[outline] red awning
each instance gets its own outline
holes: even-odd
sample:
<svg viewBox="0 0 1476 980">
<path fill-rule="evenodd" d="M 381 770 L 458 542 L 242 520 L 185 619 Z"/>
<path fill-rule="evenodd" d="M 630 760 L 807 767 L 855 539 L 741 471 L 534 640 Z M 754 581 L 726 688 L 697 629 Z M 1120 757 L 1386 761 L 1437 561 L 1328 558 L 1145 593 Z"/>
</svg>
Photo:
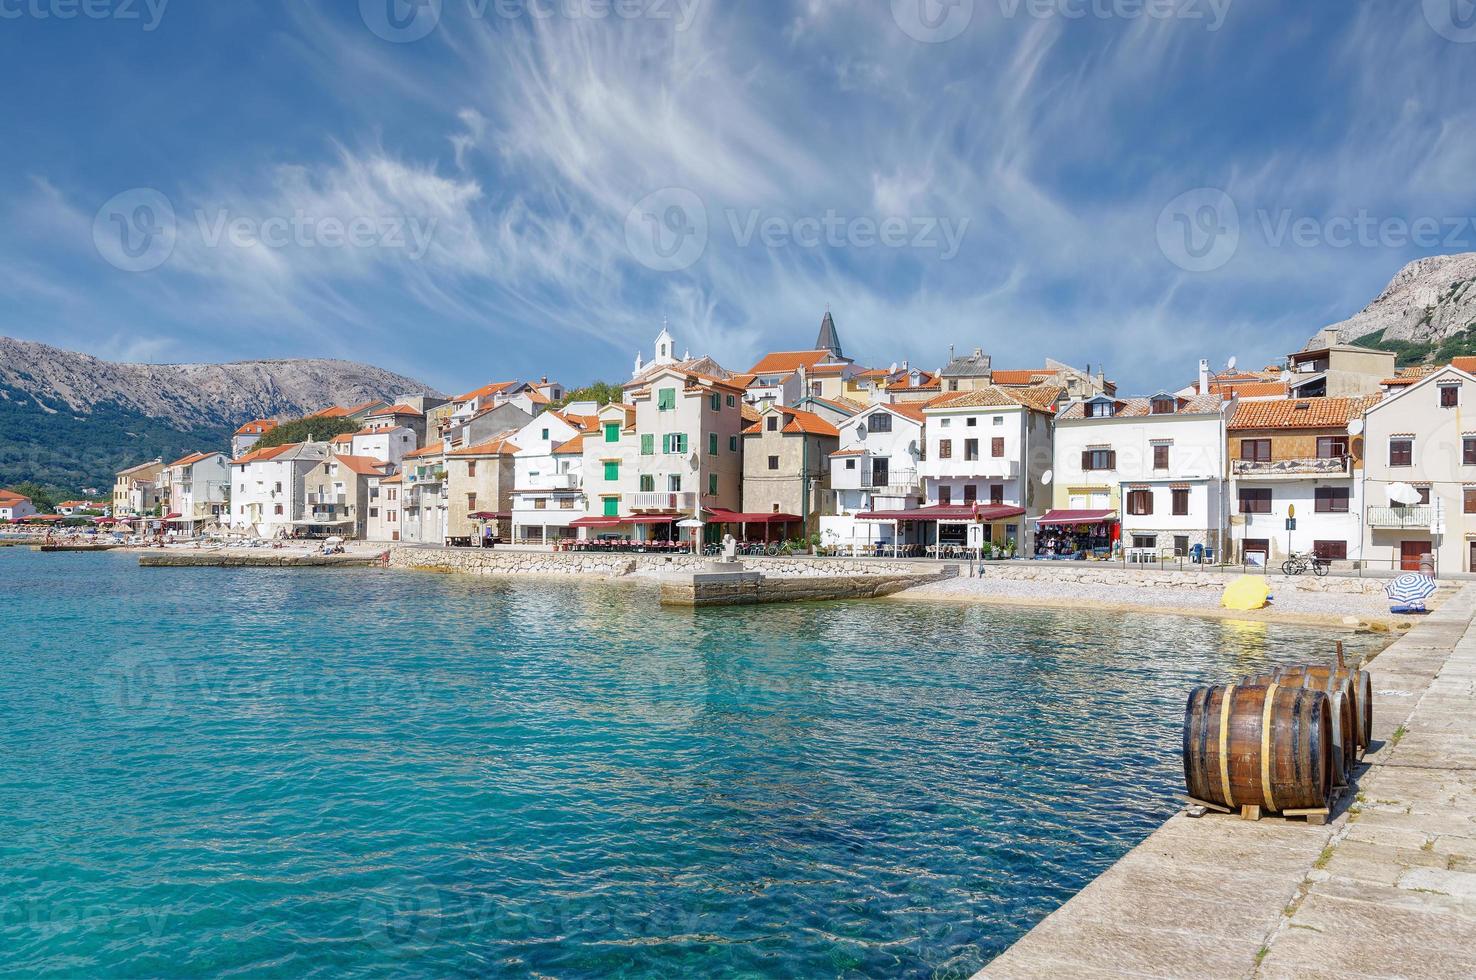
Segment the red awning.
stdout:
<svg viewBox="0 0 1476 980">
<path fill-rule="evenodd" d="M 1039 525 L 1062 526 L 1091 525 L 1118 521 L 1117 512 L 1110 510 L 1052 510 L 1036 520 Z"/>
<path fill-rule="evenodd" d="M 620 526 L 625 522 L 616 517 L 583 517 L 572 521 L 569 526 L 575 528 L 611 528 Z"/>
<path fill-rule="evenodd" d="M 1026 512 L 1024 508 L 1006 505 L 938 505 L 913 510 L 864 512 L 855 515 L 859 520 L 946 522 L 979 522 L 988 523 L 1023 516 Z"/>
<path fill-rule="evenodd" d="M 504 520 L 511 520 L 511 514 L 504 513 L 484 512 L 476 512 L 468 515 L 468 519 L 481 521 Z"/>
<path fill-rule="evenodd" d="M 178 513 L 171 513 L 164 516 L 163 520 L 170 521 L 178 520 L 182 518 L 182 514 Z"/>
<path fill-rule="evenodd" d="M 709 509 L 710 523 L 759 524 L 778 524 L 797 523 L 802 521 L 802 517 L 796 515 L 776 513 L 740 513 L 717 509 Z"/>
</svg>

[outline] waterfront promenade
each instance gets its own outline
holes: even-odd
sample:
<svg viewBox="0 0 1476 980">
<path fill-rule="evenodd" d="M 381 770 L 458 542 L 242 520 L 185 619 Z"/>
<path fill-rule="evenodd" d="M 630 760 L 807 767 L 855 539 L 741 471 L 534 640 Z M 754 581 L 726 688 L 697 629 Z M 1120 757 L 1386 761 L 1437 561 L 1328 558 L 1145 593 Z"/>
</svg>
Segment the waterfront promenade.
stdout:
<svg viewBox="0 0 1476 980">
<path fill-rule="evenodd" d="M 1324 828 L 1272 819 L 1253 824 L 1231 816 L 1175 817 L 980 972 L 976 978 L 1095 977 L 1182 977 L 1329 978 L 1411 976 L 1434 978 L 1476 976 L 1476 627 L 1476 586 L 1468 586 L 1370 664 L 1375 701 L 1374 743 L 1358 778 L 1358 792 Z"/>
</svg>

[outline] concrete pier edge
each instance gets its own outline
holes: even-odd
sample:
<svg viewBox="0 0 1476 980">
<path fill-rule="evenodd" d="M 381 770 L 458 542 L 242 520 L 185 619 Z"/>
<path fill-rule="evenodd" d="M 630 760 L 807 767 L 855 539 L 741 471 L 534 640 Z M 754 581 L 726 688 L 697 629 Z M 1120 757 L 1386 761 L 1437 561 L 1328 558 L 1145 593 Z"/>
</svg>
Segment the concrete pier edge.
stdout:
<svg viewBox="0 0 1476 980">
<path fill-rule="evenodd" d="M 1252 823 L 1221 814 L 1193 820 L 1179 813 L 975 975 L 979 978 L 1098 977 L 1476 977 L 1476 628 L 1476 586 L 1468 586 L 1369 664 L 1374 694 L 1375 732 L 1352 798 L 1344 797 L 1328 826 L 1271 818 Z"/>
</svg>

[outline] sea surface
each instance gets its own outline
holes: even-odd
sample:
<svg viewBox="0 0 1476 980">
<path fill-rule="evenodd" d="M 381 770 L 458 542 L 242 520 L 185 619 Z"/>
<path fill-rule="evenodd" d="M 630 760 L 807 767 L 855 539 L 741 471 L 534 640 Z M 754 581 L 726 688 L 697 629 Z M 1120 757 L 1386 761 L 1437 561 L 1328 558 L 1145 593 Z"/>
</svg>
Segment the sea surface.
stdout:
<svg viewBox="0 0 1476 980">
<path fill-rule="evenodd" d="M 0 548 L 0 976 L 967 977 L 1151 832 L 1177 805 L 1182 707 L 1192 685 L 1332 652 L 1326 631 L 1182 618 L 885 601 L 705 611 L 662 611 L 644 587 L 483 580 L 385 570 L 143 569 L 126 555 L 42 555 Z"/>
</svg>

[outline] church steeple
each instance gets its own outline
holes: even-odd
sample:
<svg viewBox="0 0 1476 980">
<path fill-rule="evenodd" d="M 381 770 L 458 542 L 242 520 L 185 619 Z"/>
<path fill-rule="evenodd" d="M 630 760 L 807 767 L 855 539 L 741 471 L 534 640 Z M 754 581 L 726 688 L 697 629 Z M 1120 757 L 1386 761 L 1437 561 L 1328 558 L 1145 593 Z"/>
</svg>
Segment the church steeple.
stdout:
<svg viewBox="0 0 1476 980">
<path fill-rule="evenodd" d="M 818 338 L 813 349 L 818 350 L 828 350 L 833 357 L 838 359 L 843 357 L 843 353 L 837 330 L 832 316 L 828 308 L 822 321 Z"/>
</svg>

